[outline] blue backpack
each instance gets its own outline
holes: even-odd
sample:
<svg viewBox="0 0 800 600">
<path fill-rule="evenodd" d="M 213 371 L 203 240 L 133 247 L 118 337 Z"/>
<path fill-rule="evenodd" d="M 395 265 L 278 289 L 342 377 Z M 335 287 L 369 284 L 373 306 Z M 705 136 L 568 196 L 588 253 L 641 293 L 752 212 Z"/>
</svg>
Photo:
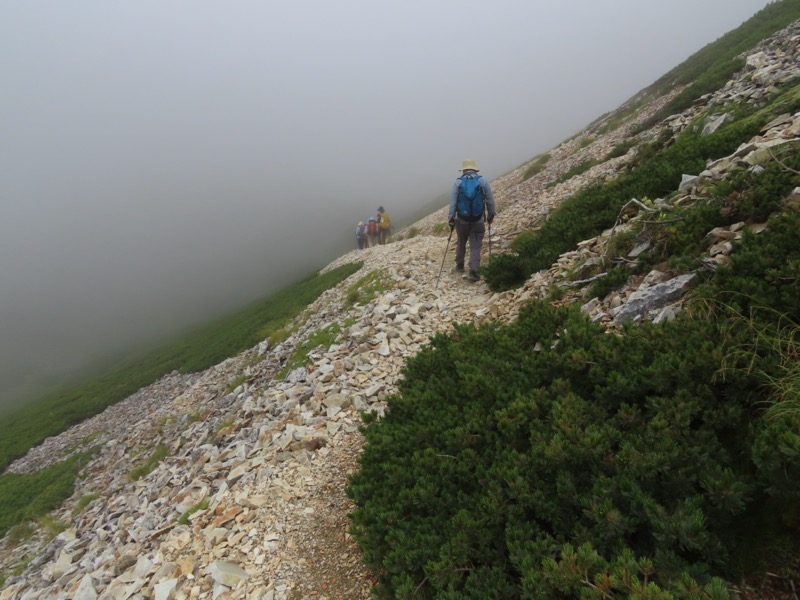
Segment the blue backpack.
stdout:
<svg viewBox="0 0 800 600">
<path fill-rule="evenodd" d="M 477 221 L 483 216 L 484 210 L 484 196 L 480 181 L 480 176 L 476 174 L 466 174 L 459 178 L 458 194 L 456 207 L 459 218 L 464 221 Z"/>
</svg>

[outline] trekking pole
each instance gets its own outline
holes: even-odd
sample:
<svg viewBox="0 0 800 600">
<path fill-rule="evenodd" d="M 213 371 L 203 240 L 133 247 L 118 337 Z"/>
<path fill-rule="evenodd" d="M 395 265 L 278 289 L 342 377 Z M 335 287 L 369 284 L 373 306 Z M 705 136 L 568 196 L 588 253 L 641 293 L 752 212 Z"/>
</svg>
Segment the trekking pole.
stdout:
<svg viewBox="0 0 800 600">
<path fill-rule="evenodd" d="M 446 258 L 447 252 L 449 248 L 449 244 L 451 240 L 453 232 L 453 229 L 451 229 L 448 238 L 445 252 L 443 258 L 442 263 L 435 287 L 435 290 L 438 286 L 441 276 Z"/>
<path fill-rule="evenodd" d="M 491 240 L 492 242 L 491 233 L 491 221 L 489 221 L 488 216 L 487 208 L 488 207 L 484 206 L 484 218 L 488 225 L 488 231 L 489 237 L 488 241 L 489 249 L 489 257 L 491 260 L 492 254 L 492 247 Z"/>
</svg>

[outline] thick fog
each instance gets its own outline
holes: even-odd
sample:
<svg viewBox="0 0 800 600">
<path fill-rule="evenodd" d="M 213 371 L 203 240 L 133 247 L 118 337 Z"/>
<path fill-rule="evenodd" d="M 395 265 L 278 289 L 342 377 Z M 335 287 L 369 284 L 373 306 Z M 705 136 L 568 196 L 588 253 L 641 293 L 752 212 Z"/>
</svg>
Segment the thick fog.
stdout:
<svg viewBox="0 0 800 600">
<path fill-rule="evenodd" d="M 398 225 L 448 190 L 464 157 L 476 159 L 484 174 L 494 178 L 568 137 L 767 5 L 767 0 L 566 0 L 544 3 L 527 0 L 283 1 L 139 0 L 135 2 L 3 2 L 0 13 L 0 407 L 78 367 L 235 308 L 318 269 L 355 245 L 353 226 L 383 205 Z"/>
</svg>

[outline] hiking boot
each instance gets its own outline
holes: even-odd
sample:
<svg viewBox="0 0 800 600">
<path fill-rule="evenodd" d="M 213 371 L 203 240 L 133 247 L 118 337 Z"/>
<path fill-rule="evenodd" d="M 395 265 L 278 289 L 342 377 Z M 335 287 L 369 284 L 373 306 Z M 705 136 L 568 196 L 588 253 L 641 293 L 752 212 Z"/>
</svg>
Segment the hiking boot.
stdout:
<svg viewBox="0 0 800 600">
<path fill-rule="evenodd" d="M 475 282 L 480 280 L 480 276 L 477 271 L 471 270 L 470 270 L 468 275 L 468 279 L 471 281 Z"/>
<path fill-rule="evenodd" d="M 464 272 L 464 264 L 456 264 L 454 270 L 457 272 Z"/>
</svg>

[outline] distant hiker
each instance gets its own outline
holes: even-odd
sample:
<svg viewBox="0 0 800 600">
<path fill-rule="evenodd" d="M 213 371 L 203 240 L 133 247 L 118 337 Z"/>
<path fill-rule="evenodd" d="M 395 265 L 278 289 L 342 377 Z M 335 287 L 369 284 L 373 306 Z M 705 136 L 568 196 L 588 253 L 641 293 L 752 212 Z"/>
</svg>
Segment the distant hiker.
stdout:
<svg viewBox="0 0 800 600">
<path fill-rule="evenodd" d="M 366 225 L 361 221 L 359 221 L 356 228 L 356 233 L 358 248 L 360 250 L 364 249 L 366 245 L 367 237 Z"/>
<path fill-rule="evenodd" d="M 468 277 L 470 281 L 479 281 L 480 254 L 485 233 L 485 221 L 491 225 L 496 214 L 493 194 L 488 182 L 478 172 L 479 170 L 474 160 L 467 159 L 462 162 L 462 175 L 456 179 L 452 187 L 448 217 L 450 230 L 456 229 L 457 237 L 455 264 L 455 270 L 463 273 L 467 242 L 469 242 L 470 250 L 468 264 Z"/>
<path fill-rule="evenodd" d="M 382 205 L 377 210 L 376 218 L 379 225 L 379 243 L 382 245 L 386 243 L 390 231 L 391 223 L 390 219 Z"/>
<path fill-rule="evenodd" d="M 367 247 L 373 247 L 378 244 L 379 232 L 380 228 L 376 217 L 370 217 L 367 223 Z"/>
</svg>

